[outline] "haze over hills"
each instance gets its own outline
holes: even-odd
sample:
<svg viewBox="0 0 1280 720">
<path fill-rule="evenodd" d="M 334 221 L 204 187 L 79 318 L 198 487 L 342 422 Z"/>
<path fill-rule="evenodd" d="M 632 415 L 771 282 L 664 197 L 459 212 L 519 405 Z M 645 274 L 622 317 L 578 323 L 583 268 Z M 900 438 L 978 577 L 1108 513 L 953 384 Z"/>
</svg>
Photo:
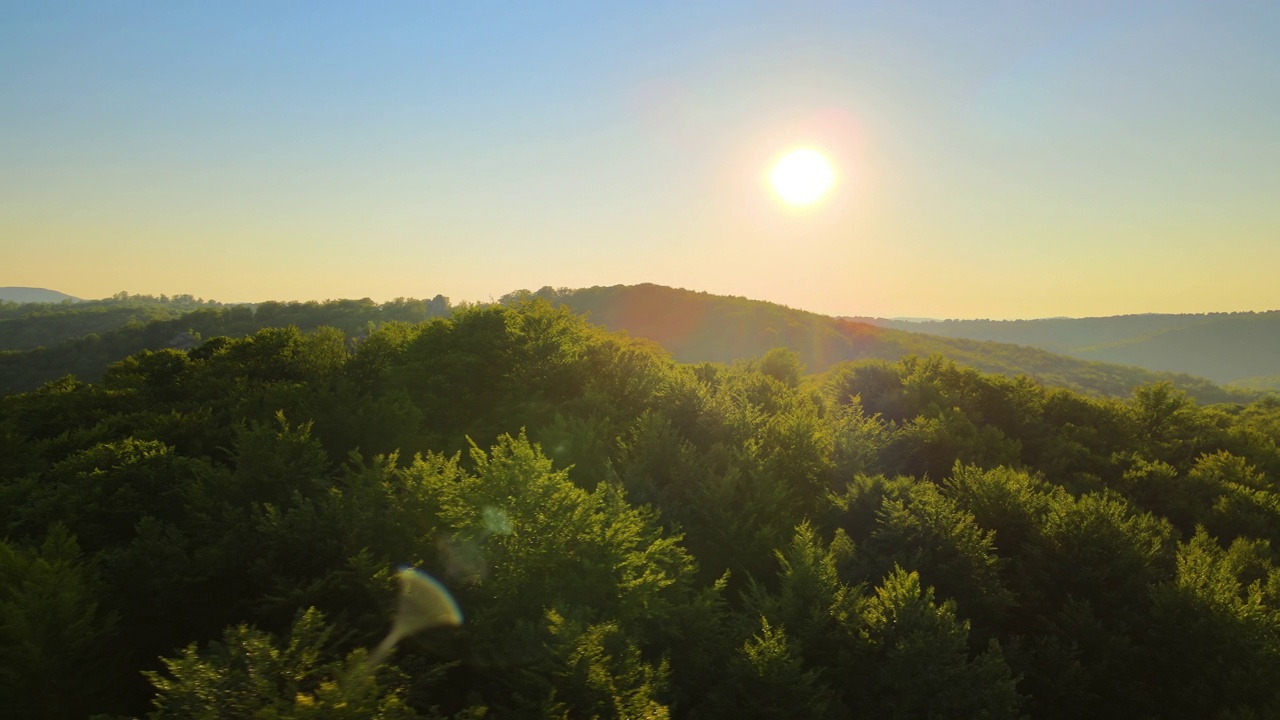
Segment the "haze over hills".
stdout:
<svg viewBox="0 0 1280 720">
<path fill-rule="evenodd" d="M 7 287 L 0 287 L 0 302 L 27 303 L 59 303 L 67 300 L 78 302 L 79 298 L 56 291 L 43 288 L 19 287 Z"/>
<path fill-rule="evenodd" d="M 1259 389 L 1280 388 L 1280 311 L 1258 312 L 1187 314 L 1148 314 L 1090 318 L 1062 318 L 1003 321 L 977 320 L 909 321 L 859 317 L 849 319 L 878 326 L 948 337 L 998 341 L 1026 345 L 1089 360 L 1134 365 L 1153 370 L 1188 373 L 1208 378 L 1215 382 Z"/>
</svg>

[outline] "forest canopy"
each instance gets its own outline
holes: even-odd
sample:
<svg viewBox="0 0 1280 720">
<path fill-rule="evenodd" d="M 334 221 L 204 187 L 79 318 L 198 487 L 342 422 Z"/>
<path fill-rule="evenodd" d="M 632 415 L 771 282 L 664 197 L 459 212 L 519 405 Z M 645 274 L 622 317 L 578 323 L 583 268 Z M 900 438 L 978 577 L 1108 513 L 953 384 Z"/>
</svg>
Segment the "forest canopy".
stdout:
<svg viewBox="0 0 1280 720">
<path fill-rule="evenodd" d="M 1280 715 L 1280 573 L 1273 548 L 1280 540 L 1280 400 L 1202 405 L 1168 382 L 1143 385 L 1124 398 L 1101 397 L 964 367 L 939 356 L 868 359 L 813 368 L 802 355 L 781 346 L 735 363 L 681 363 L 653 342 L 609 332 L 546 300 L 510 298 L 511 302 L 370 327 L 356 338 L 335 326 L 301 330 L 282 305 L 280 324 L 234 336 L 205 334 L 190 347 L 143 350 L 113 364 L 92 384 L 69 376 L 0 399 L 0 689 L 9 717 L 139 717 L 410 718 L 547 717 L 1248 718 Z M 419 568 L 447 586 L 466 620 L 409 636 L 377 667 L 367 655 L 389 631 L 403 567 Z"/>
<path fill-rule="evenodd" d="M 511 305 L 534 298 L 565 306 L 607 329 L 655 341 L 681 362 L 734 362 L 755 359 L 777 346 L 795 351 L 810 372 L 822 372 L 841 362 L 871 359 L 895 360 L 905 355 L 940 355 L 969 367 L 1012 377 L 1027 375 L 1042 383 L 1096 395 L 1127 397 L 1136 386 L 1168 381 L 1201 403 L 1249 401 L 1255 392 L 1218 386 L 1201 377 L 1084 360 L 1030 347 L 910 332 L 825 316 L 760 301 L 645 284 L 630 286 L 520 290 L 502 297 L 497 304 Z M 75 303 L 0 306 L 0 337 L 13 337 L 0 347 L 0 393 L 24 392 L 68 374 L 95 382 L 110 364 L 142 350 L 189 349 L 205 337 L 244 337 L 264 328 L 294 326 L 306 332 L 325 326 L 336 328 L 357 340 L 386 322 L 418 322 L 470 307 L 437 295 L 430 300 L 400 298 L 379 304 L 368 299 L 224 305 L 184 296 L 160 297 L 119 294 L 107 300 Z M 1254 378 L 1246 384 L 1259 390 L 1270 387 L 1265 378 Z"/>
</svg>

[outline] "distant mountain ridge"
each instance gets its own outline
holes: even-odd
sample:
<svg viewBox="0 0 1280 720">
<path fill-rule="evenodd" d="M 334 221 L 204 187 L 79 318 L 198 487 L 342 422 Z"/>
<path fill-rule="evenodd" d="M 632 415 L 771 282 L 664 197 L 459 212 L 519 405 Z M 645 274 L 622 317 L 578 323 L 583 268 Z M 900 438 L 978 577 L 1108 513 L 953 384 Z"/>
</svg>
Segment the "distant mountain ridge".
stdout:
<svg viewBox="0 0 1280 720">
<path fill-rule="evenodd" d="M 1092 318 L 1062 318 L 1003 321 L 979 320 L 953 320 L 917 322 L 853 316 L 847 319 L 887 328 L 920 332 L 946 337 L 1016 343 L 1088 360 L 1134 365 L 1157 371 L 1182 372 L 1205 377 L 1219 383 L 1264 389 L 1275 386 L 1272 378 L 1280 374 L 1280 311 L 1194 314 L 1147 314 Z"/>
<path fill-rule="evenodd" d="M 0 302 L 33 303 L 59 303 L 65 301 L 79 301 L 79 298 L 57 291 L 43 288 L 21 287 L 0 287 Z"/>
</svg>

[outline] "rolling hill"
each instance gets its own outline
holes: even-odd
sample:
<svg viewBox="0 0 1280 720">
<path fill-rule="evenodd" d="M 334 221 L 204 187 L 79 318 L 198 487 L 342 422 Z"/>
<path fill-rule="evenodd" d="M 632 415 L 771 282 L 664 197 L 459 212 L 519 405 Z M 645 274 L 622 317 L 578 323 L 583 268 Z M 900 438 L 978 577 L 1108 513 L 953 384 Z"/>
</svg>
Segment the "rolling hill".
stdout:
<svg viewBox="0 0 1280 720">
<path fill-rule="evenodd" d="M 1167 380 L 1204 404 L 1249 399 L 1250 392 L 1225 389 L 1203 378 L 1086 360 L 1025 346 L 927 334 L 816 314 L 762 301 L 646 284 L 640 285 L 512 292 L 501 299 L 504 304 L 539 298 L 588 316 L 593 323 L 657 342 L 681 362 L 731 362 L 759 358 L 775 346 L 795 350 L 810 372 L 821 372 L 841 362 L 866 359 L 896 360 L 905 355 L 939 355 L 979 370 L 1012 376 L 1027 375 L 1042 383 L 1097 395 L 1126 396 L 1137 386 Z M 450 313 L 448 299 L 438 296 L 430 301 L 402 299 L 381 305 L 366 299 L 300 303 L 263 303 L 257 306 L 204 306 L 174 315 L 174 307 L 131 298 L 135 305 L 46 306 L 45 312 L 19 316 L 10 327 L 0 314 L 0 330 L 22 337 L 62 337 L 61 341 L 36 347 L 13 347 L 0 353 L 0 393 L 25 392 L 67 374 L 94 381 L 110 364 L 145 349 L 186 348 L 215 336 L 241 337 L 265 327 L 293 325 L 304 331 L 331 325 L 354 337 L 388 321 L 416 322 Z M 93 326 L 82 337 L 65 337 L 72 329 Z M 154 314 L 149 321 L 129 313 L 138 310 Z M 112 322 L 121 322 L 116 328 L 103 329 Z"/>
<path fill-rule="evenodd" d="M 42 288 L 18 287 L 0 287 L 0 302 L 23 303 L 59 303 L 65 301 L 78 301 L 79 299 L 61 292 Z"/>
<path fill-rule="evenodd" d="M 848 319 L 891 329 L 906 330 L 954 338 L 996 341 L 1027 345 L 1088 360 L 1139 366 L 1150 370 L 1186 373 L 1204 377 L 1219 383 L 1262 389 L 1275 386 L 1271 378 L 1280 374 L 1280 311 L 1263 312 L 1191 314 L 1151 314 L 1093 318 L 1059 318 L 1015 321 L 957 320 L 914 322 L 857 317 Z"/>
<path fill-rule="evenodd" d="M 955 337 L 945 337 L 821 315 L 766 302 L 646 284 L 631 286 L 596 287 L 576 290 L 544 288 L 536 292 L 522 291 L 503 297 L 505 303 L 535 297 L 562 304 L 611 330 L 619 330 L 660 343 L 680 362 L 726 362 L 759 357 L 773 347 L 784 346 L 797 352 L 810 372 L 820 372 L 842 361 L 876 358 L 894 360 L 909 354 L 925 356 L 937 354 L 980 370 L 1008 375 L 1027 375 L 1043 383 L 1101 395 L 1126 396 L 1136 386 L 1168 380 L 1202 402 L 1221 402 L 1246 398 L 1250 394 L 1225 390 L 1204 379 L 1181 373 L 1153 372 L 1139 368 L 1068 357 L 1033 347 Z M 925 323 L 907 323 L 914 329 Z"/>
</svg>

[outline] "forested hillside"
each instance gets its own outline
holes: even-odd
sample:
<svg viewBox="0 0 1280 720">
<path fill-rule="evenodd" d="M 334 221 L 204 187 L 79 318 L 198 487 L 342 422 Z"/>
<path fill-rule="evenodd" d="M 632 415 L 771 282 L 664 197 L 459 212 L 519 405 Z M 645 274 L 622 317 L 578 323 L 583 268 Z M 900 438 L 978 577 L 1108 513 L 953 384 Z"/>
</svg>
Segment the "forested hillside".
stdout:
<svg viewBox="0 0 1280 720">
<path fill-rule="evenodd" d="M 1275 391 L 1280 391 L 1280 374 L 1274 375 L 1245 378 L 1235 381 L 1235 385 L 1239 387 L 1248 388 L 1256 390 Z"/>
<path fill-rule="evenodd" d="M 449 300 L 440 296 L 427 300 L 400 299 L 379 304 L 367 299 L 317 302 L 267 302 L 256 305 L 225 305 L 194 300 L 189 295 L 163 299 L 123 295 L 107 300 L 55 306 L 12 305 L 0 306 L 0 340 L 4 347 L 34 347 L 30 350 L 0 350 L 0 394 L 32 390 L 45 383 L 69 374 L 85 380 L 97 380 L 109 365 L 139 351 L 189 347 L 199 343 L 201 338 L 246 336 L 266 327 L 296 327 L 307 332 L 323 326 L 338 328 L 351 337 L 361 337 L 376 325 L 390 321 L 415 322 L 450 313 Z"/>
<path fill-rule="evenodd" d="M 140 325 L 157 320 L 171 319 L 198 309 L 210 307 L 221 307 L 220 303 L 199 300 L 188 295 L 174 296 L 133 296 L 123 292 L 106 299 L 75 302 L 0 302 L 0 350 L 25 350 L 56 345 L 65 341 L 108 332 L 124 327 Z"/>
<path fill-rule="evenodd" d="M 842 361 L 875 358 L 894 360 L 908 354 L 926 356 L 938 354 L 974 368 L 1011 376 L 1028 375 L 1042 382 L 1093 394 L 1123 397 L 1140 385 L 1167 380 L 1202 403 L 1248 400 L 1251 393 L 1221 388 L 1202 378 L 1078 360 L 1031 348 L 888 330 L 788 308 L 777 304 L 649 285 L 565 290 L 516 291 L 501 299 L 508 304 L 535 297 L 565 305 L 605 327 L 656 341 L 683 362 L 730 362 L 757 357 L 775 347 L 786 347 L 798 353 L 805 365 L 818 372 Z M 172 316 L 175 300 L 122 295 L 113 300 L 49 307 L 41 312 L 15 316 L 13 326 L 3 326 L 5 316 L 0 313 L 0 331 L 15 330 L 13 345 L 41 338 L 43 346 L 32 350 L 0 352 L 0 392 L 28 391 L 70 373 L 83 380 L 96 380 L 109 364 L 141 350 L 189 347 L 203 337 L 241 337 L 263 328 L 293 325 L 306 332 L 322 326 L 336 327 L 355 339 L 381 324 L 393 321 L 414 322 L 451 313 L 449 300 L 439 295 L 429 301 L 405 299 L 379 304 L 367 299 L 203 307 Z M 161 314 L 150 322 L 131 320 L 117 328 L 53 343 L 55 337 L 69 336 L 76 329 L 123 321 L 130 313 Z"/>
<path fill-rule="evenodd" d="M 1028 345 L 1089 360 L 1140 366 L 1151 370 L 1188 373 L 1221 383 L 1261 389 L 1276 387 L 1273 377 L 1280 374 L 1280 311 L 1254 313 L 1154 314 L 1093 318 L 1060 318 L 1010 321 L 964 320 L 913 322 L 866 318 L 850 318 L 878 326 L 956 338 L 987 340 Z"/>
<path fill-rule="evenodd" d="M 1218 317 L 1130 340 L 1081 348 L 1075 354 L 1081 357 L 1097 360 L 1135 364 L 1152 368 L 1188 372 L 1213 379 L 1218 382 L 1254 386 L 1252 378 L 1280 374 L 1280 312 L 1265 313 L 1244 313 Z"/>
<path fill-rule="evenodd" d="M 679 363 L 653 343 L 607 332 L 545 302 L 467 308 L 422 323 L 386 322 L 353 344 L 342 330 L 280 328 L 132 355 L 91 384 L 67 379 L 0 400 L 0 686 L 6 717 L 296 718 L 663 717 L 698 718 L 1259 718 L 1280 716 L 1280 486 L 1280 400 L 1202 407 L 1168 384 L 1145 385 L 1126 399 L 1099 398 L 961 367 L 939 358 L 839 363 L 809 375 L 798 354 L 779 348 L 737 365 Z M 418 567 L 441 581 L 455 597 L 464 621 L 412 635 L 376 668 L 366 656 L 389 630 L 400 567 Z"/>
<path fill-rule="evenodd" d="M 1184 374 L 1156 373 L 1135 367 L 1084 361 L 1029 347 L 938 336 L 879 327 L 788 308 L 777 304 L 644 284 L 632 286 L 596 287 L 578 290 L 545 288 L 533 293 L 522 291 L 507 296 L 507 300 L 536 297 L 563 304 L 607 328 L 656 341 L 683 362 L 725 362 L 754 357 L 780 345 L 796 351 L 808 367 L 821 371 L 839 362 L 871 358 L 894 360 L 909 353 L 924 356 L 939 354 L 973 368 L 1010 376 L 1027 375 L 1045 383 L 1101 395 L 1126 396 L 1135 386 L 1167 380 L 1204 403 L 1246 399 L 1248 395 L 1225 390 L 1204 379 Z"/>
</svg>

